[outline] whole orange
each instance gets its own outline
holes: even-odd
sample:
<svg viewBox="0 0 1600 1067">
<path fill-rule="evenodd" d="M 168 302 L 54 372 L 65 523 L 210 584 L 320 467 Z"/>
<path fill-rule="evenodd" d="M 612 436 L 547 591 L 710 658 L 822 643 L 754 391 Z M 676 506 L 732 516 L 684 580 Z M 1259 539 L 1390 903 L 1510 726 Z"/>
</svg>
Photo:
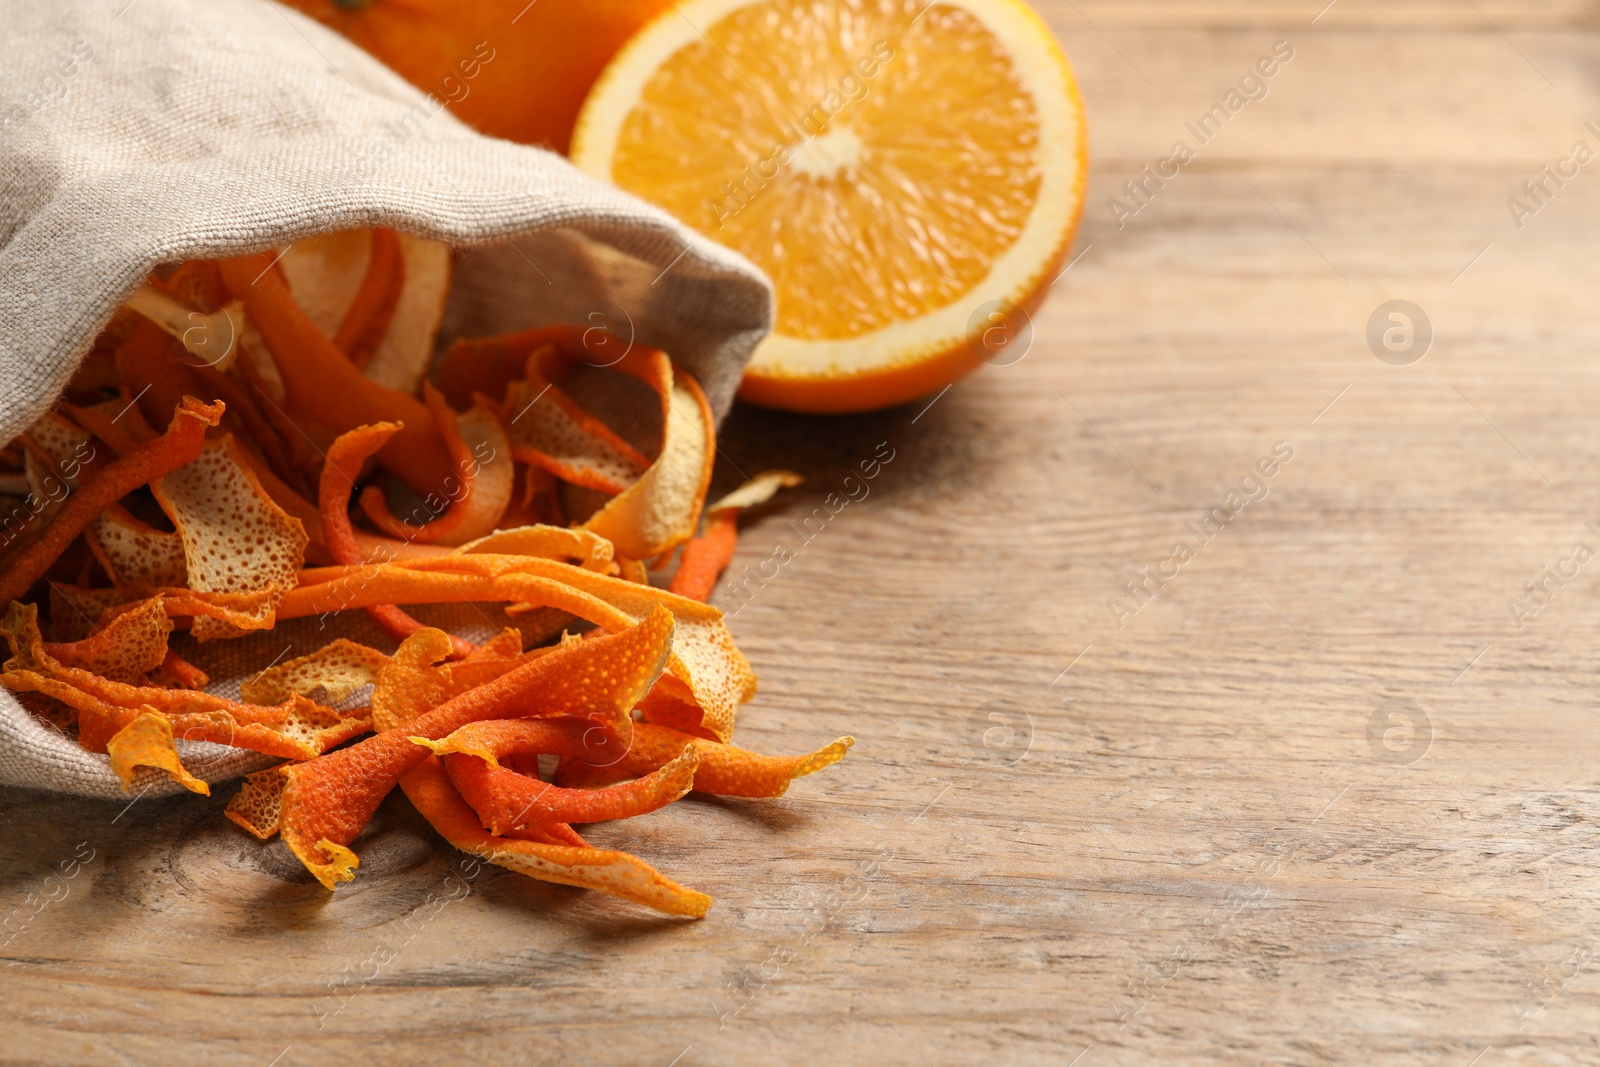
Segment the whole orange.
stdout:
<svg viewBox="0 0 1600 1067">
<path fill-rule="evenodd" d="M 509 0 L 283 0 L 340 33 L 388 65 L 420 89 L 447 101 L 454 116 L 485 133 L 566 153 L 576 116 L 589 90 L 611 57 L 635 31 L 671 4 L 668 0 Z"/>
</svg>

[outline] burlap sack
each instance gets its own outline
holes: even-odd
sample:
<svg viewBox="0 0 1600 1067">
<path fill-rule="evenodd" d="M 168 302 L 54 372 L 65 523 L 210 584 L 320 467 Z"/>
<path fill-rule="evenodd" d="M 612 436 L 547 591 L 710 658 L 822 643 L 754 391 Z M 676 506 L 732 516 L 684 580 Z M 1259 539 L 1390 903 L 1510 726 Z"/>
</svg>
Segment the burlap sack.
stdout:
<svg viewBox="0 0 1600 1067">
<path fill-rule="evenodd" d="M 9 440 L 50 407 L 98 331 L 153 267 L 161 263 L 261 250 L 312 234 L 380 224 L 461 246 L 444 340 L 558 322 L 601 322 L 669 352 L 700 379 L 719 417 L 728 407 L 748 354 L 772 323 L 771 288 L 749 262 L 693 234 L 658 210 L 581 175 L 555 154 L 476 135 L 450 116 L 446 98 L 472 89 L 468 76 L 424 95 L 336 34 L 268 0 L 0 0 L 0 440 Z M 104 756 L 89 754 L 24 712 L 10 695 L 0 692 L 0 782 L 108 798 L 124 795 Z M 263 765 L 257 755 L 207 744 L 188 744 L 185 761 L 199 777 L 216 782 Z M 268 634 L 234 644 L 229 662 L 265 665 L 275 650 Z M 156 796 L 179 787 L 154 773 L 136 786 Z M 495 49 L 489 39 L 468 60 L 480 62 Z"/>
</svg>

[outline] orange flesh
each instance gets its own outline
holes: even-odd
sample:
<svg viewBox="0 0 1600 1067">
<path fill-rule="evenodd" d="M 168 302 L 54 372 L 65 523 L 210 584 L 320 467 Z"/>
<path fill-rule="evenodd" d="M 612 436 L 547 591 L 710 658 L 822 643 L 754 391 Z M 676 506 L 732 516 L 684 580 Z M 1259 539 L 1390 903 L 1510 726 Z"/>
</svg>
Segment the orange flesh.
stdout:
<svg viewBox="0 0 1600 1067">
<path fill-rule="evenodd" d="M 779 294 L 776 333 L 811 340 L 850 338 L 948 306 L 983 280 L 995 259 L 1018 239 L 1034 206 L 1040 182 L 1035 105 L 998 39 L 970 12 L 916 0 L 847 0 L 822 6 L 803 0 L 769 0 L 747 6 L 704 28 L 703 36 L 671 56 L 646 83 L 641 99 L 623 124 L 612 159 L 612 179 L 622 188 L 659 204 L 694 228 L 748 256 L 771 276 Z M 738 70 L 757 69 L 760 95 Z M 810 254 L 819 248 L 852 249 L 849 255 Z M 890 41 L 891 56 L 873 48 Z"/>
</svg>

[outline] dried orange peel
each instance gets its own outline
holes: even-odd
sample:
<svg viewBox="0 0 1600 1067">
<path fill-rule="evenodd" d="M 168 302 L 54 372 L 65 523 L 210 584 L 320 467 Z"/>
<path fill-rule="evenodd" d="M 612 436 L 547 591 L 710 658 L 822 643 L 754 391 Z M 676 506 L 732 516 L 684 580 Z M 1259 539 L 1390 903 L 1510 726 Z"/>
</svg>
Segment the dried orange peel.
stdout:
<svg viewBox="0 0 1600 1067">
<path fill-rule="evenodd" d="M 173 522 L 183 545 L 188 588 L 201 593 L 267 593 L 257 616 L 248 627 L 203 617 L 196 620 L 192 631 L 199 640 L 234 636 L 238 629 L 271 628 L 277 596 L 296 585 L 308 539 L 302 524 L 279 507 L 266 492 L 230 436 L 208 443 L 198 458 L 151 484 L 155 498 Z"/>
<path fill-rule="evenodd" d="M 152 708 L 146 708 L 113 736 L 105 745 L 112 769 L 122 781 L 125 790 L 132 786 L 138 767 L 153 767 L 164 771 L 191 792 L 209 796 L 210 790 L 208 783 L 193 776 L 185 769 L 177 752 L 171 722 L 164 714 Z"/>
<path fill-rule="evenodd" d="M 475 753 L 458 753 L 450 737 L 438 742 L 416 736 L 412 740 L 442 757 L 453 784 L 491 832 L 501 834 L 530 825 L 585 823 L 623 819 L 653 811 L 682 797 L 692 788 L 699 757 L 693 746 L 686 746 L 678 756 L 632 782 L 594 789 L 567 789 L 483 760 Z"/>
<path fill-rule="evenodd" d="M 796 777 L 839 759 L 850 739 L 791 760 L 759 756 L 725 744 L 757 680 L 717 609 L 704 603 L 737 545 L 737 515 L 796 478 L 770 471 L 711 507 L 699 529 L 716 450 L 714 417 L 697 383 L 665 354 L 581 325 L 455 341 L 429 379 L 447 294 L 451 251 L 440 244 L 380 229 L 301 240 L 285 251 L 159 269 L 100 335 L 58 405 L 0 450 L 0 494 L 28 498 L 0 551 L 0 635 L 9 647 L 0 681 L 31 713 L 98 755 L 124 787 L 169 781 L 199 794 L 211 788 L 183 763 L 193 740 L 253 750 L 287 762 L 248 777 L 224 814 L 261 841 L 276 835 L 326 888 L 356 877 L 358 835 L 397 784 L 448 842 L 536 879 L 599 890 L 671 915 L 703 916 L 710 901 L 625 852 L 590 847 L 573 825 L 643 816 L 696 790 L 775 797 Z M 214 683 L 189 657 L 195 641 L 228 640 L 317 614 L 320 630 L 360 608 L 381 628 L 373 645 L 336 632 L 307 649 L 292 626 L 277 658 Z M 684 547 L 670 590 L 651 580 Z M 423 624 L 454 617 L 459 634 Z M 649 428 L 606 420 L 644 415 Z"/>
<path fill-rule="evenodd" d="M 0 576 L 0 605 L 19 599 L 103 509 L 141 486 L 200 457 L 206 428 L 216 425 L 222 414 L 222 405 L 208 405 L 186 396 L 174 413 L 168 431 L 160 437 L 139 446 L 102 469 L 67 500 L 41 538 L 5 564 L 4 574 Z"/>
<path fill-rule="evenodd" d="M 631 744 L 620 756 L 600 766 L 570 756 L 563 759 L 556 777 L 561 784 L 577 787 L 592 787 L 636 775 L 645 775 L 658 771 L 691 750 L 698 753 L 699 763 L 694 782 L 694 790 L 724 796 L 757 797 L 781 797 L 793 780 L 820 770 L 844 758 L 855 739 L 847 735 L 809 754 L 796 757 L 770 757 L 648 723 L 635 723 Z"/>
<path fill-rule="evenodd" d="M 443 702 L 430 710 L 349 747 L 285 769 L 289 780 L 282 799 L 280 831 L 286 844 L 327 887 L 352 877 L 355 864 L 341 851 L 325 848 L 327 842 L 342 848 L 352 842 L 402 775 L 430 755 L 410 738 L 442 739 L 470 721 L 518 716 L 569 717 L 584 720 L 625 736 L 632 724 L 627 714 L 665 668 L 674 628 L 672 615 L 661 608 L 632 628 L 597 640 L 567 645 Z M 426 647 L 431 632 L 426 630 L 407 640 Z M 423 660 L 449 647 L 435 639 Z"/>
<path fill-rule="evenodd" d="M 708 600 L 717 580 L 730 563 L 737 548 L 739 515 L 744 510 L 767 502 L 781 489 L 801 484 L 804 478 L 792 471 L 765 471 L 707 508 L 705 530 L 685 546 L 678 568 L 669 586 L 671 592 L 700 601 Z"/>
<path fill-rule="evenodd" d="M 426 759 L 407 773 L 401 783 L 408 798 L 438 832 L 459 849 L 536 879 L 602 891 L 669 914 L 697 918 L 704 916 L 711 902 L 708 896 L 682 886 L 627 853 L 495 836 L 482 828 L 475 812 L 461 798 L 437 758 L 424 753 Z"/>
<path fill-rule="evenodd" d="M 316 573 L 321 580 L 287 593 L 279 607 L 279 617 L 291 618 L 381 604 L 410 604 L 485 601 L 559 608 L 615 632 L 638 622 L 659 606 L 668 610 L 679 621 L 668 669 L 682 684 L 682 694 L 702 712 L 705 728 L 721 740 L 731 735 L 736 708 L 754 695 L 756 680 L 747 660 L 737 649 L 718 609 L 647 586 L 534 557 L 474 553 L 354 568 L 327 568 Z"/>
</svg>

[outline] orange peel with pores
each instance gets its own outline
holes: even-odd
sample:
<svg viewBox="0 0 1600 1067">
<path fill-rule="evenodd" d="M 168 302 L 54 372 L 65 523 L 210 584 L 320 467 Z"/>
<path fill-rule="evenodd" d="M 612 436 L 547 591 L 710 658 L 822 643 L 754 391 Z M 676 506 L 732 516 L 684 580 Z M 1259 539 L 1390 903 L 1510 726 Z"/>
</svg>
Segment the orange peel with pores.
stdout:
<svg viewBox="0 0 1600 1067">
<path fill-rule="evenodd" d="M 410 720 L 349 747 L 285 769 L 290 780 L 283 797 L 280 830 L 286 844 L 327 888 L 353 876 L 354 864 L 345 865 L 344 849 L 362 830 L 377 807 L 402 776 L 430 755 L 410 737 L 443 738 L 464 724 L 482 719 L 523 716 L 580 718 L 624 736 L 631 725 L 628 713 L 666 667 L 675 625 L 671 614 L 660 608 L 638 625 L 607 637 L 567 645 L 512 670 L 498 678 L 453 697 Z M 424 644 L 430 640 L 426 630 L 408 640 Z M 434 655 L 444 646 L 433 639 Z"/>
<path fill-rule="evenodd" d="M 599 890 L 669 914 L 698 918 L 705 916 L 711 898 L 673 882 L 639 859 L 622 852 L 495 836 L 482 829 L 476 814 L 455 789 L 438 758 L 419 748 L 426 758 L 407 772 L 400 782 L 408 798 L 438 832 L 455 847 L 496 864 L 540 880 Z"/>
<path fill-rule="evenodd" d="M 512 449 L 497 416 L 480 399 L 466 413 L 456 414 L 432 385 L 424 385 L 425 400 L 441 432 L 456 472 L 444 485 L 444 495 L 430 494 L 424 502 L 428 509 L 421 522 L 397 518 L 390 512 L 383 489 L 371 485 L 360 497 L 361 506 L 369 519 L 388 536 L 410 543 L 456 545 L 491 533 L 511 502 L 515 483 Z M 431 513 L 442 510 L 442 514 L 431 518 Z"/>
<path fill-rule="evenodd" d="M 337 564 L 352 565 L 362 563 L 363 553 L 349 517 L 350 498 L 361 466 L 402 429 L 398 423 L 382 422 L 355 428 L 341 435 L 329 446 L 319 481 L 319 503 L 325 549 Z M 374 623 L 399 642 L 422 629 L 420 622 L 391 602 L 366 605 L 364 610 Z M 464 655 L 472 650 L 471 642 L 452 638 L 457 654 Z"/>
<path fill-rule="evenodd" d="M 588 413 L 559 388 L 531 370 L 527 378 L 509 383 L 504 408 L 512 454 L 517 460 L 545 470 L 564 481 L 611 495 L 619 494 L 641 477 L 650 461 L 598 419 Z"/>
<path fill-rule="evenodd" d="M 217 424 L 223 412 L 222 405 L 209 405 L 187 396 L 173 413 L 167 432 L 160 437 L 140 445 L 84 481 L 78 492 L 68 498 L 42 536 L 5 564 L 4 574 L 0 576 L 0 605 L 21 598 L 100 512 L 131 491 L 200 457 L 206 428 Z"/>
<path fill-rule="evenodd" d="M 187 568 L 182 537 L 176 532 L 157 529 L 140 520 L 118 503 L 104 509 L 83 532 L 90 550 L 115 585 L 122 586 L 140 583 L 163 586 L 181 586 L 187 580 Z"/>
<path fill-rule="evenodd" d="M 656 350 L 635 348 L 619 361 L 614 369 L 642 381 L 657 392 L 662 406 L 661 450 L 654 462 L 639 478 L 580 525 L 611 540 L 620 556 L 643 560 L 667 552 L 693 536 L 710 482 L 715 455 L 715 423 L 707 399 L 694 378 L 680 368 L 676 372 L 665 354 Z"/>
<path fill-rule="evenodd" d="M 795 757 L 771 757 L 648 723 L 635 723 L 631 744 L 622 755 L 600 767 L 575 757 L 564 757 L 558 769 L 557 782 L 568 786 L 591 787 L 659 770 L 692 748 L 700 756 L 693 787 L 695 791 L 727 796 L 772 798 L 782 796 L 794 779 L 811 774 L 841 760 L 854 743 L 853 737 L 845 736 L 808 754 Z"/>
<path fill-rule="evenodd" d="M 358 713 L 343 715 L 297 695 L 275 706 L 253 705 L 204 692 L 136 685 L 114 681 L 55 660 L 39 635 L 35 605 L 15 602 L 8 609 L 0 628 L 13 653 L 0 672 L 0 684 L 13 691 L 34 691 L 59 700 L 80 712 L 80 743 L 92 751 L 102 750 L 106 741 L 148 708 L 166 714 L 179 736 L 189 740 L 206 740 L 288 758 L 307 759 L 370 729 L 370 718 Z"/>
<path fill-rule="evenodd" d="M 558 607 L 613 632 L 633 625 L 657 607 L 666 607 L 678 621 L 669 667 L 679 696 L 701 710 L 704 728 L 720 741 L 731 735 L 736 708 L 754 695 L 756 683 L 753 671 L 728 632 L 719 609 L 648 586 L 533 557 L 468 554 L 356 568 L 325 568 L 317 573 L 318 582 L 292 590 L 278 606 L 281 619 L 383 603 L 404 604 L 498 601 L 514 605 Z"/>
<path fill-rule="evenodd" d="M 148 598 L 159 597 L 169 617 L 176 619 L 213 618 L 245 629 L 256 621 L 272 590 L 236 594 L 199 592 L 181 587 L 165 587 L 136 583 L 104 589 L 90 589 L 51 582 L 50 596 L 53 624 L 58 636 L 65 640 L 80 639 L 122 612 L 132 610 Z"/>
<path fill-rule="evenodd" d="M 153 767 L 164 771 L 190 791 L 203 795 L 210 795 L 210 788 L 207 783 L 189 773 L 182 763 L 175 746 L 172 724 L 166 715 L 152 708 L 146 708 L 106 742 L 106 749 L 113 772 L 122 780 L 124 791 L 132 786 L 138 767 Z"/>
<path fill-rule="evenodd" d="M 273 665 L 241 684 L 241 699 L 254 704 L 277 704 L 296 694 L 307 696 L 321 688 L 330 703 L 337 703 L 347 698 L 362 686 L 375 682 L 380 671 L 390 660 L 389 656 L 352 640 L 341 638 L 308 655 Z"/>
<path fill-rule="evenodd" d="M 535 556 L 540 558 L 575 562 L 582 568 L 604 574 L 614 574 L 617 568 L 613 558 L 613 546 L 609 541 L 590 531 L 573 528 L 536 524 L 502 530 L 466 543 L 455 549 L 458 554 L 489 554 Z"/>
<path fill-rule="evenodd" d="M 46 643 L 44 647 L 47 653 L 63 665 L 78 668 L 111 680 L 133 684 L 148 683 L 148 674 L 163 666 L 168 655 L 168 638 L 174 627 L 161 597 L 152 597 L 111 618 L 103 628 L 80 640 L 68 643 Z"/>
<path fill-rule="evenodd" d="M 197 459 L 151 484 L 155 497 L 173 523 L 184 545 L 188 588 L 198 592 L 255 593 L 270 591 L 257 619 L 246 630 L 272 627 L 276 597 L 296 585 L 308 539 L 302 524 L 273 502 L 248 464 L 240 460 L 239 449 L 230 434 L 207 445 Z M 200 640 L 236 636 L 242 628 L 236 625 L 204 617 L 195 620 L 192 633 Z"/>
<path fill-rule="evenodd" d="M 278 832 L 282 794 L 287 782 L 282 767 L 273 767 L 247 776 L 244 784 L 229 802 L 224 813 L 226 817 L 259 839 L 267 840 Z"/>
<path fill-rule="evenodd" d="M 567 789 L 506 768 L 493 768 L 471 755 L 444 755 L 435 747 L 436 754 L 441 754 L 452 782 L 491 833 L 502 834 L 532 825 L 587 823 L 629 818 L 658 809 L 686 795 L 692 786 L 699 755 L 692 749 L 686 749 L 679 757 L 635 781 L 596 789 Z M 443 742 L 421 742 L 434 747 Z"/>
</svg>

